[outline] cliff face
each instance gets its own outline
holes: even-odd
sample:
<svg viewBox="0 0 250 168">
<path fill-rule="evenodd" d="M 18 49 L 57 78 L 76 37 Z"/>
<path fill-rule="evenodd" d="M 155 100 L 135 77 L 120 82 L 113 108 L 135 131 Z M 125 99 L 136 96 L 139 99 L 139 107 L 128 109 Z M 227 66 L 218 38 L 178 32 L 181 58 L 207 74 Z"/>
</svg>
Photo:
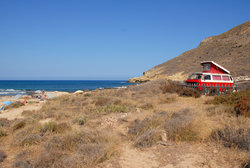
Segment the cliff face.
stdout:
<svg viewBox="0 0 250 168">
<path fill-rule="evenodd" d="M 185 80 L 190 73 L 195 72 L 200 72 L 202 69 L 200 62 L 205 61 L 213 61 L 219 64 L 229 70 L 233 76 L 250 76 L 250 21 L 248 21 L 238 26 L 237 26 L 226 32 L 216 36 L 213 36 L 203 40 L 197 48 L 188 51 L 168 61 L 156 66 L 150 70 L 146 71 L 142 77 L 136 77 L 129 80 L 131 82 L 142 82 L 161 78 L 175 80 Z"/>
</svg>

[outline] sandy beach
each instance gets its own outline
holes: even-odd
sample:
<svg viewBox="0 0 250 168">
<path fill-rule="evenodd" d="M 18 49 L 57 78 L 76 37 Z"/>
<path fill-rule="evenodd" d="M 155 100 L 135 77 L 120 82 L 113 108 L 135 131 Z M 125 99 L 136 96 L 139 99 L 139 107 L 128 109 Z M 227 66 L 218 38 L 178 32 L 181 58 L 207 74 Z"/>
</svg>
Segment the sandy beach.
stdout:
<svg viewBox="0 0 250 168">
<path fill-rule="evenodd" d="M 5 101 L 10 101 L 14 103 L 16 102 L 20 102 L 22 103 L 26 101 L 28 101 L 22 106 L 17 108 L 13 108 L 0 111 L 0 118 L 5 118 L 9 120 L 14 120 L 20 118 L 22 118 L 22 115 L 21 115 L 23 111 L 35 111 L 40 109 L 45 102 L 46 104 L 46 100 L 41 100 L 38 98 L 36 98 L 28 96 L 28 97 L 25 95 L 21 97 L 16 99 L 15 100 L 15 96 L 4 96 L 0 97 L 0 107 L 2 107 L 3 106 Z M 45 95 L 49 95 L 54 98 L 64 95 L 68 95 L 71 93 L 65 92 L 53 91 L 55 92 L 46 92 Z M 50 99 L 49 97 L 48 99 Z"/>
</svg>

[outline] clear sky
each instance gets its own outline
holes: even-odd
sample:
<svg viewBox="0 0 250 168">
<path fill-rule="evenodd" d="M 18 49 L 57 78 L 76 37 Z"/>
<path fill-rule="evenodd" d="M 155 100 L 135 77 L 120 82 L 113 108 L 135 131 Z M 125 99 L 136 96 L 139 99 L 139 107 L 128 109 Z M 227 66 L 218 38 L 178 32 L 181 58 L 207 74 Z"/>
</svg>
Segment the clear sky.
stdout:
<svg viewBox="0 0 250 168">
<path fill-rule="evenodd" d="M 136 76 L 141 76 L 143 72 L 157 65 L 177 56 L 186 51 L 197 47 L 204 38 L 222 33 L 240 24 L 250 20 L 250 0 L 155 0 L 0 0 L 0 79 L 126 79 Z"/>
</svg>

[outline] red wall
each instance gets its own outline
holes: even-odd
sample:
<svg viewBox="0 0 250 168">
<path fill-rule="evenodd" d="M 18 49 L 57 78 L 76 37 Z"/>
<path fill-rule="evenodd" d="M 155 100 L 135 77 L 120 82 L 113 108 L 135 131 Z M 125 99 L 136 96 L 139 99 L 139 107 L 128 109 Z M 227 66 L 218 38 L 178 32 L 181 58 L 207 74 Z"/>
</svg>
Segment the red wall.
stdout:
<svg viewBox="0 0 250 168">
<path fill-rule="evenodd" d="M 222 74 L 226 74 L 223 70 L 211 63 L 208 63 L 212 66 L 211 67 L 210 71 L 202 71 L 205 73 L 213 73 Z"/>
</svg>

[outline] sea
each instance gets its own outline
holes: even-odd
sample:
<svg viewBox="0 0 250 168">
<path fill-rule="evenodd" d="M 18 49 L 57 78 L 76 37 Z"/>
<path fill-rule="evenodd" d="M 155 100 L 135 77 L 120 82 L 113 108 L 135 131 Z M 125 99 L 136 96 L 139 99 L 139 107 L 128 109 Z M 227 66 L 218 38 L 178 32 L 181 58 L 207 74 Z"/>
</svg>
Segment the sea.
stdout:
<svg viewBox="0 0 250 168">
<path fill-rule="evenodd" d="M 125 87 L 129 85 L 133 85 L 133 83 L 127 83 L 127 81 L 109 80 L 0 80 L 0 96 L 8 96 L 25 95 L 31 92 L 38 91 L 38 90 L 53 91 L 59 91 L 74 92 L 78 90 L 83 90 L 87 89 L 90 90 L 94 90 L 98 88 L 100 89 L 111 88 L 120 88 Z"/>
</svg>

